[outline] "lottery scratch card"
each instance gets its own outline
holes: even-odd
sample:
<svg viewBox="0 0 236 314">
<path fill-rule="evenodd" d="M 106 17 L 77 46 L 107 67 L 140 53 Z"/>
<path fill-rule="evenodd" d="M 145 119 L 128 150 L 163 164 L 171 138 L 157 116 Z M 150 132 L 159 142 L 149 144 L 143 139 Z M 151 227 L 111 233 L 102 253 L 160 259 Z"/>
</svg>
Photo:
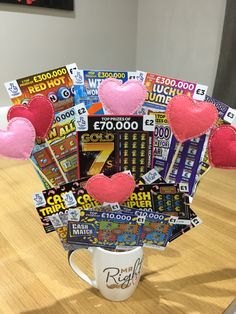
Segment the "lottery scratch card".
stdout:
<svg viewBox="0 0 236 314">
<path fill-rule="evenodd" d="M 87 112 L 84 104 L 82 103 L 71 108 L 55 114 L 54 122 L 51 129 L 48 134 L 48 141 L 59 163 L 61 168 L 70 183 L 78 178 L 77 152 L 76 125 L 81 116 Z M 31 157 L 32 160 L 54 186 L 64 185 L 65 181 L 60 172 L 52 156 L 46 143 L 36 144 L 33 150 Z M 50 187 L 46 181 L 42 179 L 46 189 Z"/>
<path fill-rule="evenodd" d="M 99 98 L 97 97 L 91 97 L 87 95 L 86 90 L 84 85 L 75 85 L 74 88 L 75 93 L 74 98 L 74 104 L 76 105 L 82 102 L 85 104 L 85 107 L 89 115 L 100 114 L 104 114 L 103 106 L 101 102 L 99 102 Z"/>
<path fill-rule="evenodd" d="M 169 177 L 169 183 L 177 183 L 182 182 L 188 184 L 189 194 L 192 195 L 195 187 L 196 177 L 198 173 L 200 168 L 201 162 L 206 151 L 208 139 L 208 135 L 202 135 L 201 137 L 195 138 L 191 140 L 184 142 L 181 147 Z M 148 111 L 155 116 L 155 125 L 154 148 L 154 164 L 157 169 L 163 177 L 165 177 L 171 164 L 173 157 L 175 153 L 175 149 L 177 142 L 175 138 L 172 133 L 167 121 L 165 112 L 152 112 Z"/>
<path fill-rule="evenodd" d="M 214 105 L 218 111 L 218 117 L 225 121 L 223 122 L 226 123 L 232 124 L 236 117 L 236 110 L 234 109 L 233 109 L 224 103 L 217 100 L 213 98 L 208 95 L 206 95 L 205 100 L 206 101 L 211 103 L 214 104 Z"/>
<path fill-rule="evenodd" d="M 207 95 L 206 94 L 205 101 L 212 103 L 216 108 L 218 112 L 218 118 L 217 125 L 227 124 L 231 124 L 235 122 L 236 120 L 236 110 L 231 108 L 227 105 Z M 204 158 L 201 163 L 201 167 L 199 171 L 199 175 L 201 176 L 204 175 L 209 168 L 210 166 L 208 158 L 208 154 L 207 149 L 204 156 Z"/>
<path fill-rule="evenodd" d="M 34 164 L 36 164 L 38 167 L 52 184 L 54 186 L 58 186 L 64 183 L 65 183 L 65 181 L 61 174 L 57 165 L 53 158 L 51 153 L 46 142 L 41 143 L 40 142 L 36 143 L 33 149 L 31 157 L 30 157 Z M 44 184 L 45 188 L 50 188 L 49 184 L 40 176 L 40 172 L 38 174 L 41 179 L 43 184 Z"/>
<path fill-rule="evenodd" d="M 177 95 L 185 94 L 191 96 L 197 100 L 204 100 L 208 87 L 204 85 L 180 80 L 179 79 L 171 78 L 157 74 L 144 72 L 140 71 L 136 71 L 136 78 L 142 82 L 146 86 L 147 90 L 147 96 L 144 104 L 142 110 L 138 113 L 146 114 L 148 109 L 158 110 L 165 111 L 166 106 L 171 98 Z"/>
<path fill-rule="evenodd" d="M 166 246 L 169 240 L 171 235 L 174 228 L 174 225 L 170 223 L 170 217 L 165 215 L 163 215 L 156 213 L 151 213 L 145 212 L 145 220 L 139 244 L 142 246 L 152 248 L 160 249 L 164 249 Z"/>
<path fill-rule="evenodd" d="M 75 208 L 73 207 L 84 208 L 91 208 L 96 207 L 102 205 L 87 194 L 89 193 L 81 187 L 84 183 L 85 179 L 79 180 L 69 183 L 59 187 L 46 190 L 34 194 L 33 199 L 36 209 L 40 217 L 43 226 L 46 233 L 52 232 L 54 229 L 49 218 L 51 216 L 58 213 L 60 217 L 67 212 L 69 208 Z"/>
<path fill-rule="evenodd" d="M 78 151 L 79 177 L 85 177 L 94 175 L 99 173 L 103 173 L 108 176 L 129 169 L 136 180 L 152 169 L 153 155 L 153 143 L 154 117 L 149 115 L 119 116 L 106 115 L 100 116 L 96 115 L 92 116 L 83 115 L 80 119 L 84 119 L 78 127 Z"/>
<path fill-rule="evenodd" d="M 62 185 L 56 188 L 47 189 L 41 192 L 35 193 L 33 196 L 33 200 L 37 211 L 40 217 L 41 221 L 46 233 L 54 231 L 54 229 L 49 219 L 50 216 L 57 213 L 60 215 L 66 213 L 69 208 L 73 208 L 75 207 L 83 209 L 88 209 L 95 208 L 102 205 L 92 198 L 83 187 L 84 187 L 86 183 L 88 178 L 84 178 L 79 180 Z M 160 177 L 158 173 L 153 169 L 140 179 L 138 183 L 142 184 L 157 180 L 158 181 Z M 111 210 L 117 210 L 117 204 L 111 204 L 112 208 Z M 116 205 L 114 209 L 114 205 Z M 103 210 L 104 212 L 104 205 Z"/>
<path fill-rule="evenodd" d="M 202 223 L 202 221 L 191 208 L 189 208 L 190 218 L 191 225 L 174 225 L 174 227 L 172 233 L 170 237 L 169 242 L 171 242 L 179 237 L 188 231 L 195 227 L 196 227 Z"/>
<path fill-rule="evenodd" d="M 154 143 L 154 155 L 155 165 L 158 171 L 159 172 L 164 171 L 163 170 L 165 166 L 173 138 L 173 134 L 167 120 L 165 112 L 154 112 L 149 110 L 148 113 L 155 116 L 155 122 Z"/>
<path fill-rule="evenodd" d="M 68 243 L 89 246 L 112 247 L 110 248 L 137 246 L 142 229 L 142 223 L 138 223 L 138 216 L 121 212 L 100 212 L 92 210 L 74 210 L 70 209 L 68 216 Z"/>
<path fill-rule="evenodd" d="M 181 150 L 179 153 L 176 161 L 170 176 L 171 182 L 184 182 L 188 183 L 189 187 L 189 194 L 194 195 L 198 183 L 201 177 L 209 168 L 209 164 L 207 148 L 208 140 L 208 134 L 202 136 L 183 143 Z M 206 95 L 205 100 L 214 104 L 218 112 L 218 118 L 217 125 L 232 123 L 236 116 L 236 111 L 223 103 L 216 100 L 211 97 Z M 164 169 L 161 173 L 164 176 L 170 164 L 174 154 L 174 148 L 176 144 L 175 138 L 173 137 L 166 165 Z M 155 159 L 155 165 L 158 160 Z"/>
<path fill-rule="evenodd" d="M 168 184 L 153 184 L 149 185 L 141 185 L 137 187 L 129 198 L 123 205 L 128 207 L 133 208 L 139 209 L 145 211 L 152 211 L 164 214 L 171 216 L 177 216 L 178 218 L 175 223 L 190 224 L 189 207 L 189 199 L 188 195 L 184 192 L 179 191 L 185 186 L 180 185 Z"/>
<path fill-rule="evenodd" d="M 124 82 L 131 78 L 135 78 L 136 72 L 117 71 L 95 70 L 79 70 L 79 83 L 75 87 L 75 104 L 78 104 L 80 102 L 84 102 L 89 113 L 90 114 L 104 114 L 103 107 L 99 102 L 98 93 L 98 88 L 102 81 L 108 78 L 114 78 Z"/>
<path fill-rule="evenodd" d="M 74 105 L 74 89 L 73 85 L 78 83 L 78 69 L 75 63 L 55 69 L 46 71 L 5 83 L 6 89 L 14 105 L 21 104 L 27 104 L 30 99 L 35 95 L 40 94 L 45 96 L 50 99 L 54 106 L 55 112 L 59 112 L 69 108 Z"/>
<path fill-rule="evenodd" d="M 48 134 L 48 141 L 60 165 L 62 170 L 65 174 L 69 182 L 77 179 L 77 143 L 76 136 L 75 117 L 76 107 L 72 107 L 74 108 L 67 109 L 59 113 L 55 114 L 54 122 L 51 129 Z M 46 143 L 45 142 L 40 144 L 35 145 L 31 157 L 32 160 L 38 167 L 53 185 L 57 185 L 58 186 L 65 183 L 65 181 L 60 172 L 57 165 L 54 160 L 52 156 Z M 46 182 L 42 180 L 46 188 L 50 188 Z"/>
<path fill-rule="evenodd" d="M 168 215 L 162 214 L 155 212 L 147 212 L 138 210 L 134 208 L 129 208 L 125 206 L 121 205 L 121 212 L 133 213 L 140 217 L 144 217 L 144 223 L 139 243 L 140 246 L 148 247 L 163 250 L 166 246 L 169 240 L 173 233 L 173 230 L 180 225 L 173 225 L 172 221 L 174 217 Z"/>
<path fill-rule="evenodd" d="M 78 175 L 77 156 L 77 150 L 76 127 L 76 121 L 79 117 L 81 112 L 84 113 L 84 104 L 81 103 L 73 107 L 58 113 L 55 116 L 54 123 L 48 135 L 48 141 L 50 144 L 60 165 L 62 170 L 65 174 L 69 182 L 76 180 Z M 61 182 L 60 185 L 65 182 Z"/>
</svg>

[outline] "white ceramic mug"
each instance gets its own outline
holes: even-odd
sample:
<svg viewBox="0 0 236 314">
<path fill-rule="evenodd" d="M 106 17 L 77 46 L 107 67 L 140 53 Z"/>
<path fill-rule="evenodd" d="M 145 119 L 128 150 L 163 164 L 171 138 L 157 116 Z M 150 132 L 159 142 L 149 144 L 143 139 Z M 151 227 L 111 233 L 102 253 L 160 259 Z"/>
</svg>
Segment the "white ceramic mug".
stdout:
<svg viewBox="0 0 236 314">
<path fill-rule="evenodd" d="M 68 254 L 68 260 L 71 267 L 76 274 L 92 286 L 98 289 L 103 296 L 108 299 L 114 301 L 121 301 L 127 299 L 132 295 L 136 288 L 140 279 L 142 263 L 143 263 L 143 247 L 138 247 L 127 251 L 117 252 L 109 251 L 99 247 L 89 247 L 88 250 L 92 255 L 94 279 L 91 279 L 83 272 L 79 268 L 73 261 L 73 257 L 80 248 L 74 251 L 70 251 Z"/>
</svg>

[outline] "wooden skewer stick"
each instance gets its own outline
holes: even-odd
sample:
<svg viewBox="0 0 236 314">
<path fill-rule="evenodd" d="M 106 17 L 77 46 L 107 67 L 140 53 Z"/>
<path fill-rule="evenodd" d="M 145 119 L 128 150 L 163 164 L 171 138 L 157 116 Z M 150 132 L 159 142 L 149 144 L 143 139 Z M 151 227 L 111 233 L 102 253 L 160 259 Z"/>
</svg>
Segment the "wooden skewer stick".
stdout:
<svg viewBox="0 0 236 314">
<path fill-rule="evenodd" d="M 37 165 L 30 159 L 29 160 L 32 164 L 33 166 L 36 170 L 48 184 L 50 187 L 50 188 L 54 188 L 55 187 L 48 179 L 43 173 Z"/>
<path fill-rule="evenodd" d="M 46 138 L 45 141 L 47 144 L 51 154 L 52 155 L 55 162 L 65 182 L 67 183 L 69 182 L 66 176 L 59 163 L 52 149 L 50 144 Z"/>
<path fill-rule="evenodd" d="M 203 173 L 201 177 L 203 177 L 210 171 L 212 167 L 210 165 L 207 170 Z"/>
<path fill-rule="evenodd" d="M 178 143 L 176 147 L 175 153 L 172 159 L 172 161 L 169 168 L 166 176 L 165 179 L 168 183 L 169 179 L 169 177 L 173 168 L 174 164 L 176 160 L 182 144 L 183 143 L 179 142 Z"/>
</svg>

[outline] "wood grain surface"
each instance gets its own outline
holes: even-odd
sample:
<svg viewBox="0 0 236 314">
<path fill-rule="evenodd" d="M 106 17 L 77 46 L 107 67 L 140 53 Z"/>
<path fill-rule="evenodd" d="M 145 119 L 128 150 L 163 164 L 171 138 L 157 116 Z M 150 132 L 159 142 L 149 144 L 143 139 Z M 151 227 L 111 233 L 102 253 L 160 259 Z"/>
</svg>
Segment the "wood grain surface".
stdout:
<svg viewBox="0 0 236 314">
<path fill-rule="evenodd" d="M 203 221 L 203 224 L 183 235 L 171 243 L 164 252 L 147 249 L 145 251 L 144 273 L 137 289 L 131 298 L 123 302 L 111 302 L 106 300 L 93 288 L 76 276 L 68 266 L 66 253 L 63 249 L 55 233 L 45 234 L 32 201 L 32 194 L 43 189 L 42 185 L 29 162 L 18 162 L 0 159 L 0 166 L 0 313 L 122 313 L 192 313 L 215 314 L 222 313 L 236 296 L 236 237 L 235 233 L 236 193 L 236 171 L 231 171 L 212 169 L 202 179 L 192 205 L 193 208 Z M 92 276 L 89 253 L 84 250 L 78 254 L 78 262 L 83 270 Z"/>
</svg>

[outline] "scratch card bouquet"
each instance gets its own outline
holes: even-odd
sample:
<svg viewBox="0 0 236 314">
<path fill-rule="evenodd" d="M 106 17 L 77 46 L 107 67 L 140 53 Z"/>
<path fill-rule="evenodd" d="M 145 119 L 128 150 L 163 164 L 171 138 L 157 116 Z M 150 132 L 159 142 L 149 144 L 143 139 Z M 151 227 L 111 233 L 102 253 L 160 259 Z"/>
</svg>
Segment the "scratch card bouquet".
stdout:
<svg viewBox="0 0 236 314">
<path fill-rule="evenodd" d="M 207 86 L 140 71 L 134 72 L 79 70 L 75 63 L 60 68 L 5 83 L 9 95 L 14 105 L 10 109 L 7 117 L 9 122 L 7 130 L 0 130 L 0 156 L 22 159 L 29 159 L 40 177 L 45 189 L 34 194 L 33 199 L 43 227 L 47 233 L 56 231 L 64 248 L 68 253 L 70 266 L 83 279 L 100 290 L 106 298 L 118 301 L 126 299 L 133 293 L 139 281 L 143 257 L 143 247 L 162 250 L 175 239 L 200 224 L 201 220 L 191 208 L 191 203 L 202 176 L 209 170 L 210 166 L 227 169 L 236 168 L 235 111 L 228 106 L 206 95 Z M 87 248 L 93 255 L 94 280 L 92 280 L 78 268 L 73 259 L 74 254 L 81 248 Z"/>
</svg>

